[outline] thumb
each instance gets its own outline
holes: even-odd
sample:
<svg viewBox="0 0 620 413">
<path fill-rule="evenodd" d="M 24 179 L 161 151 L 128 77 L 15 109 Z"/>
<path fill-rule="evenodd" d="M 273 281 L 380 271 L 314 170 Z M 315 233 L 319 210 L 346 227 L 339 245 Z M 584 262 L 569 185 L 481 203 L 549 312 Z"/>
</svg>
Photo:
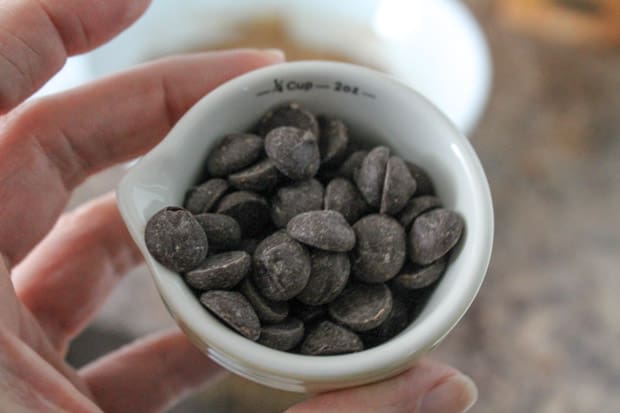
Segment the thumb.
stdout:
<svg viewBox="0 0 620 413">
<path fill-rule="evenodd" d="M 468 377 L 451 367 L 439 363 L 428 361 L 423 361 L 401 374 L 385 381 L 368 385 L 321 394 L 290 408 L 286 413 L 308 413 L 312 412 L 337 413 L 464 413 L 470 409 L 477 400 L 478 391 L 473 381 Z"/>
</svg>

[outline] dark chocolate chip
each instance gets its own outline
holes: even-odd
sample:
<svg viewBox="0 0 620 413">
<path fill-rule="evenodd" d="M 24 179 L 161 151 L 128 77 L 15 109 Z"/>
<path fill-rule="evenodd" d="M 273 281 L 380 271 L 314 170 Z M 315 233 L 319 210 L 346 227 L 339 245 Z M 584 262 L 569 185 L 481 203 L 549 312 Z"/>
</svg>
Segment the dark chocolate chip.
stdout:
<svg viewBox="0 0 620 413">
<path fill-rule="evenodd" d="M 261 295 L 249 277 L 247 277 L 240 283 L 240 291 L 248 300 L 252 305 L 258 316 L 261 322 L 270 324 L 282 322 L 289 315 L 289 304 L 285 301 L 277 301 L 271 300 Z"/>
<path fill-rule="evenodd" d="M 327 306 L 323 305 L 319 306 L 315 306 L 307 305 L 297 300 L 293 300 L 291 303 L 291 314 L 298 318 L 307 324 L 317 321 L 327 315 Z"/>
<path fill-rule="evenodd" d="M 363 161 L 366 157 L 368 155 L 368 151 L 364 150 L 358 150 L 349 155 L 338 170 L 337 175 L 348 179 L 353 181 L 361 166 Z"/>
<path fill-rule="evenodd" d="M 370 208 L 357 188 L 351 181 L 345 178 L 335 178 L 329 182 L 325 190 L 324 206 L 326 210 L 334 210 L 342 214 L 349 224 L 353 224 L 369 211 Z"/>
<path fill-rule="evenodd" d="M 350 286 L 337 298 L 328 305 L 328 310 L 331 318 L 351 329 L 358 332 L 367 331 L 375 328 L 382 324 L 388 317 L 392 308 L 392 295 L 390 289 L 384 284 L 370 284 L 358 283 Z"/>
<path fill-rule="evenodd" d="M 411 290 L 425 288 L 436 282 L 441 277 L 445 270 L 447 265 L 447 257 L 444 256 L 432 264 L 425 266 L 420 266 L 413 264 L 406 264 L 401 273 L 392 280 L 392 284 L 398 288 L 401 288 Z"/>
<path fill-rule="evenodd" d="M 208 212 L 224 194 L 225 194 L 229 187 L 228 183 L 224 180 L 219 178 L 215 178 L 209 180 L 198 186 L 192 188 L 188 193 L 185 206 L 188 210 L 194 214 L 198 214 Z"/>
<path fill-rule="evenodd" d="M 268 325 L 262 328 L 260 337 L 258 341 L 261 344 L 278 350 L 285 351 L 292 349 L 300 343 L 304 334 L 304 325 L 302 321 L 294 318 L 290 318 L 278 324 Z"/>
<path fill-rule="evenodd" d="M 229 250 L 238 248 L 241 240 L 241 228 L 235 219 L 227 215 L 210 213 L 203 213 L 195 216 L 205 232 L 209 242 L 210 252 L 214 251 Z"/>
<path fill-rule="evenodd" d="M 242 239 L 240 243 L 239 249 L 246 252 L 251 255 L 253 255 L 259 242 L 259 240 L 254 238 L 249 238 L 245 239 Z"/>
<path fill-rule="evenodd" d="M 303 181 L 288 186 L 282 187 L 278 190 L 272 200 L 271 218 L 276 227 L 285 228 L 291 218 L 301 213 L 314 210 L 322 210 L 323 202 L 324 189 L 322 184 L 314 179 Z"/>
<path fill-rule="evenodd" d="M 406 255 L 406 237 L 403 227 L 394 219 L 385 215 L 373 214 L 360 219 L 353 227 L 358 241 L 352 255 L 352 274 L 362 281 L 373 283 L 386 281 L 397 275 L 404 263 Z"/>
<path fill-rule="evenodd" d="M 264 142 L 262 138 L 255 135 L 243 133 L 236 133 L 225 136 L 209 154 L 206 161 L 207 171 L 213 176 L 222 177 L 243 169 L 258 160 L 263 152 Z"/>
<path fill-rule="evenodd" d="M 172 271 L 185 272 L 195 268 L 204 260 L 208 251 L 208 242 L 206 234 L 199 223 L 189 211 L 179 207 L 168 207 L 159 211 L 148 220 L 145 230 L 145 243 L 151 255 L 160 263 Z"/>
<path fill-rule="evenodd" d="M 282 176 L 272 160 L 267 158 L 254 165 L 230 175 L 228 178 L 229 183 L 238 190 L 246 190 L 260 192 L 271 191 L 278 183 L 281 180 Z"/>
<path fill-rule="evenodd" d="M 417 183 L 416 196 L 429 195 L 433 195 L 435 192 L 433 183 L 430 177 L 426 171 L 422 168 L 416 164 L 409 162 L 405 162 L 412 176 Z"/>
<path fill-rule="evenodd" d="M 254 268 L 253 279 L 258 290 L 266 297 L 273 300 L 289 300 L 301 292 L 307 284 L 311 269 L 311 263 L 309 254 L 304 247 L 283 231 L 279 231 L 260 242 L 253 256 Z"/>
<path fill-rule="evenodd" d="M 359 336 L 346 328 L 329 321 L 323 321 L 310 331 L 303 342 L 300 350 L 301 354 L 318 356 L 333 355 L 362 351 L 364 347 L 362 341 Z"/>
<path fill-rule="evenodd" d="M 437 197 L 430 195 L 424 195 L 422 196 L 416 196 L 410 199 L 398 215 L 398 219 L 401 224 L 407 231 L 415 219 L 415 218 L 424 212 L 440 207 L 441 207 L 441 202 Z"/>
<path fill-rule="evenodd" d="M 404 288 L 399 284 L 394 282 L 394 278 L 388 282 L 388 284 L 394 296 L 406 301 L 412 305 L 415 303 L 425 303 L 434 290 L 437 285 L 437 283 L 431 285 L 427 287 L 418 289 L 408 289 Z"/>
<path fill-rule="evenodd" d="M 349 278 L 350 270 L 350 264 L 349 259 L 346 253 L 334 253 L 317 250 L 312 252 L 311 257 L 311 272 L 309 280 L 306 286 L 296 298 L 301 302 L 308 305 L 316 306 L 328 303 L 336 298 L 343 290 Z"/>
<path fill-rule="evenodd" d="M 387 318 L 382 324 L 375 328 L 367 331 L 362 334 L 362 339 L 367 347 L 372 347 L 383 343 L 397 335 L 409 326 L 409 307 L 406 302 L 394 296 L 392 304 L 392 309 Z"/>
<path fill-rule="evenodd" d="M 430 298 L 430 293 L 423 297 L 425 298 L 417 301 L 412 301 L 410 306 L 409 313 L 409 323 L 413 323 L 420 315 L 423 311 L 429 298 Z"/>
<path fill-rule="evenodd" d="M 338 252 L 346 252 L 351 250 L 355 245 L 355 234 L 350 226 L 339 212 L 329 210 L 325 211 L 311 211 L 300 214 L 291 219 L 287 226 L 287 231 L 290 236 L 303 243 L 324 250 Z"/>
<path fill-rule="evenodd" d="M 251 268 L 251 259 L 250 255 L 242 251 L 231 251 L 207 257 L 203 263 L 197 268 L 186 273 L 185 278 L 188 285 L 195 289 L 204 291 L 218 289 L 230 289 L 237 285 L 249 272 Z"/>
<path fill-rule="evenodd" d="M 463 232 L 464 226 L 464 221 L 458 213 L 447 209 L 440 208 L 424 213 L 416 218 L 411 228 L 409 235 L 409 252 L 411 260 L 415 263 L 423 265 L 429 264 L 437 260 L 447 254 L 458 242 Z"/>
<path fill-rule="evenodd" d="M 300 129 L 292 127 L 279 127 L 268 133 L 265 139 L 265 149 L 269 158 L 273 160 L 279 171 L 288 177 L 296 181 L 309 179 L 315 176 L 318 171 L 320 164 L 320 155 L 316 136 L 310 132 Z"/>
<path fill-rule="evenodd" d="M 369 152 L 362 162 L 360 167 L 355 176 L 355 182 L 368 204 L 377 209 L 380 207 L 387 166 L 390 152 L 388 148 L 384 146 L 378 146 Z"/>
<path fill-rule="evenodd" d="M 369 146 L 362 141 L 358 139 L 349 139 L 349 144 L 347 148 L 347 153 L 345 158 L 350 156 L 351 154 L 360 150 L 363 150 Z M 351 137 L 351 132 L 350 135 Z"/>
<path fill-rule="evenodd" d="M 321 161 L 322 165 L 328 168 L 337 165 L 341 163 L 346 155 L 349 142 L 349 137 L 347 128 L 342 121 L 324 116 L 319 116 L 318 119 L 320 129 L 319 140 L 319 146 L 321 157 Z"/>
<path fill-rule="evenodd" d="M 254 310 L 246 298 L 241 294 L 235 291 L 229 291 L 214 290 L 201 294 L 200 301 L 204 306 L 236 331 L 247 338 L 254 341 L 258 340 L 261 330 L 259 320 Z"/>
<path fill-rule="evenodd" d="M 383 214 L 393 215 L 399 212 L 405 205 L 414 193 L 416 189 L 416 183 L 414 179 L 411 175 L 404 162 L 400 157 L 395 156 L 391 156 L 387 164 L 383 189 L 380 212 Z"/>
<path fill-rule="evenodd" d="M 221 200 L 217 208 L 217 212 L 223 214 L 230 216 L 238 222 L 241 228 L 242 236 L 247 237 L 252 237 L 263 232 L 270 223 L 270 211 L 266 201 L 263 197 L 255 193 L 247 191 L 238 191 L 227 195 Z"/>
<path fill-rule="evenodd" d="M 277 108 L 267 113 L 260 121 L 258 127 L 258 132 L 261 136 L 265 136 L 273 129 L 284 126 L 289 126 L 304 130 L 311 132 L 315 136 L 319 136 L 319 125 L 314 115 L 306 110 L 301 108 L 299 104 L 292 102 Z"/>
</svg>

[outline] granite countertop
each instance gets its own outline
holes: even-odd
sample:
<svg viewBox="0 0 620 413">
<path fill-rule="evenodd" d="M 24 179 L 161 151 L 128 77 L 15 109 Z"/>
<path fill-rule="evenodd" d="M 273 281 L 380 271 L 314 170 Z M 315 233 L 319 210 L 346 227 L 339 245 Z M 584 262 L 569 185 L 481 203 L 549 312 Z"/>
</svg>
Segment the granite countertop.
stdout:
<svg viewBox="0 0 620 413">
<path fill-rule="evenodd" d="M 560 413 L 583 412 L 612 413 L 620 410 L 620 325 L 618 293 L 620 289 L 620 162 L 620 51 L 596 51 L 553 44 L 514 32 L 497 19 L 490 1 L 469 0 L 486 30 L 493 54 L 495 70 L 494 88 L 487 112 L 472 140 L 488 175 L 495 204 L 496 228 L 494 252 L 487 278 L 478 298 L 462 322 L 432 356 L 452 363 L 472 375 L 480 387 L 480 401 L 474 412 L 521 412 Z"/>
</svg>

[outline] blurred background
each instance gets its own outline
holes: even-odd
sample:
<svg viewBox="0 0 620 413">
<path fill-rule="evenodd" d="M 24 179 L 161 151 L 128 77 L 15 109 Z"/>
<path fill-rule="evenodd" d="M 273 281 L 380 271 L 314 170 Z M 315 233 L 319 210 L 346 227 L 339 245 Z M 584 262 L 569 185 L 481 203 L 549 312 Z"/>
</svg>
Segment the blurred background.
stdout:
<svg viewBox="0 0 620 413">
<path fill-rule="evenodd" d="M 620 410 L 620 300 L 620 258 L 620 68 L 620 0 L 398 0 L 236 1 L 234 9 L 224 0 L 182 1 L 156 0 L 145 16 L 133 27 L 111 43 L 91 53 L 71 59 L 60 74 L 46 85 L 40 94 L 53 93 L 160 56 L 191 51 L 241 47 L 278 47 L 285 50 L 290 60 L 325 59 L 353 62 L 389 72 L 426 94 L 470 138 L 486 170 L 495 202 L 496 234 L 493 256 L 484 286 L 468 314 L 431 356 L 451 363 L 473 377 L 480 387 L 480 400 L 473 412 L 613 413 Z M 76 340 L 68 357 L 72 365 L 81 365 L 140 336 L 173 325 L 144 267 L 126 277 L 96 321 Z M 170 410 L 175 413 L 280 412 L 305 396 L 271 390 L 230 376 Z M 121 165 L 90 179 L 78 189 L 69 208 L 113 188 L 127 167 Z"/>
</svg>

